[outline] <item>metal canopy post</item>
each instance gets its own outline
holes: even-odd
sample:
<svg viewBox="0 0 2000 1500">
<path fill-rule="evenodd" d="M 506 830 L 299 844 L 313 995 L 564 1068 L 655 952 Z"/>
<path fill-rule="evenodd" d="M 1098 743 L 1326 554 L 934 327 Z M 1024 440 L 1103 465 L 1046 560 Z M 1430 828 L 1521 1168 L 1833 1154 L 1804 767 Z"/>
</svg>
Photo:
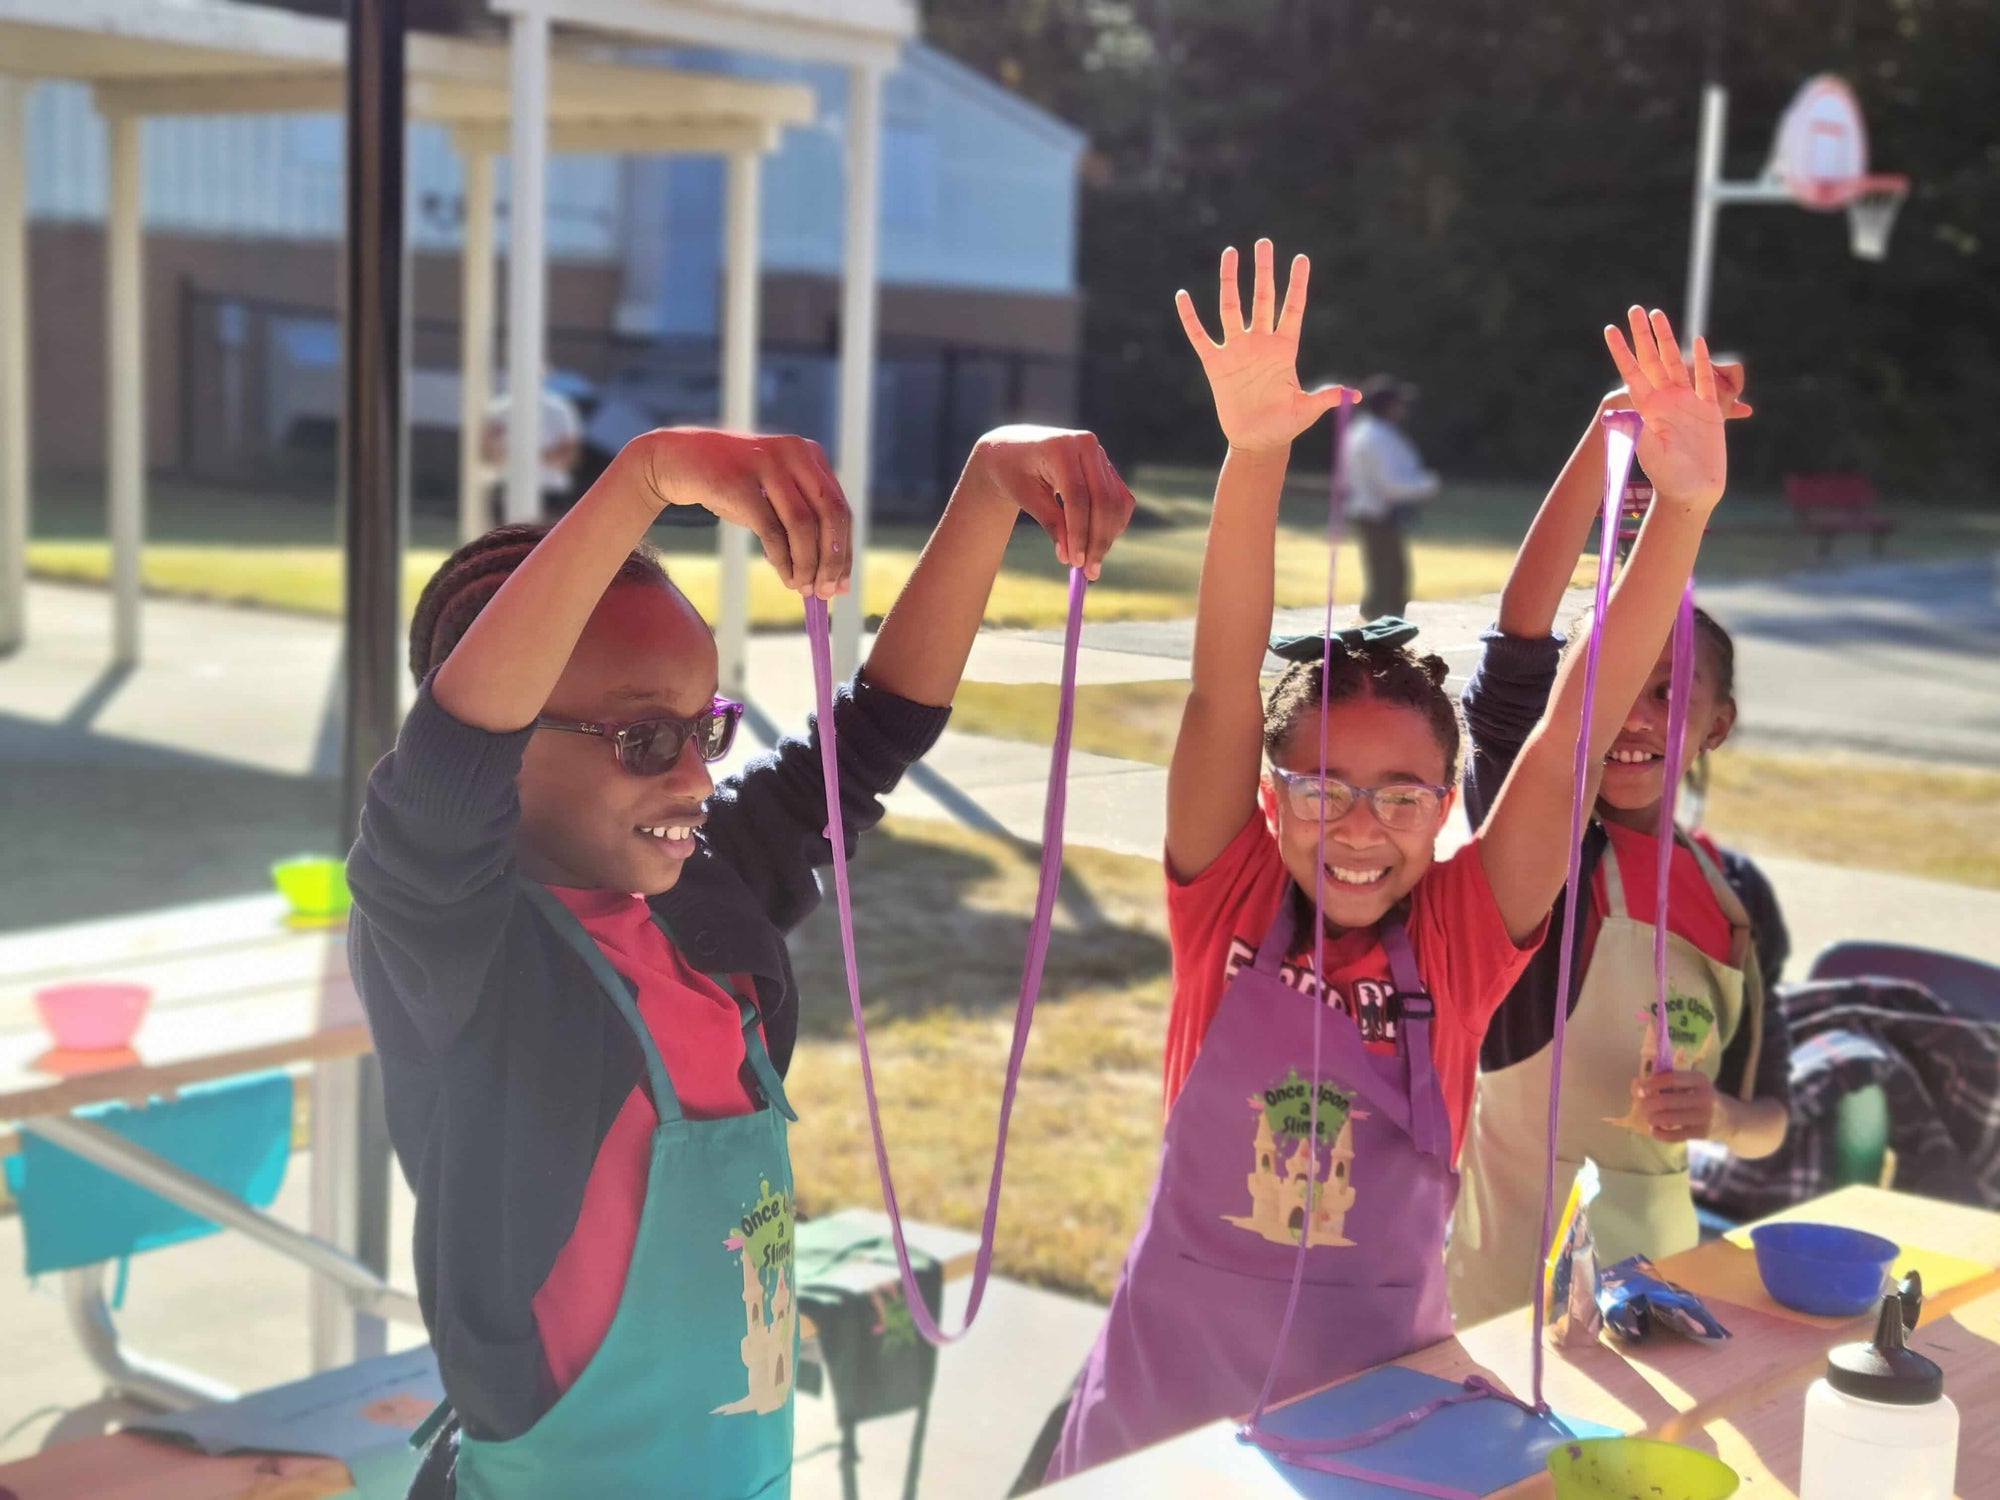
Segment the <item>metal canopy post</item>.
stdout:
<svg viewBox="0 0 2000 1500">
<path fill-rule="evenodd" d="M 346 690 L 342 765 L 344 838 L 356 834 L 367 775 L 394 743 L 399 711 L 397 684 L 401 534 L 405 237 L 405 37 L 403 0 L 348 0 L 346 96 L 345 418 L 343 428 Z M 380 1276 L 387 1271 L 390 1155 L 382 1109 L 379 1066 L 371 1058 L 316 1068 L 314 1090 L 315 1160 L 314 1229 Z M 320 1367 L 381 1353 L 387 1331 L 378 1316 L 351 1314 L 337 1287 L 316 1283 L 313 1321 L 315 1361 Z"/>
</svg>

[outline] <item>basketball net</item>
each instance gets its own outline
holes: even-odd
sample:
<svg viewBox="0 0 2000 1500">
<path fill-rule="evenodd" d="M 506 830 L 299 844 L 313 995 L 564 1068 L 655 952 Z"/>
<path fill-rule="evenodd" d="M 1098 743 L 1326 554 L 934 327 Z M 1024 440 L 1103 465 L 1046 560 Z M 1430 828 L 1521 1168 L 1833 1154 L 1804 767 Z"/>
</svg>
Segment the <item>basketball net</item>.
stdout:
<svg viewBox="0 0 2000 1500">
<path fill-rule="evenodd" d="M 1849 224 L 1851 252 L 1858 258 L 1877 262 L 1885 258 L 1888 240 L 1896 218 L 1909 192 L 1909 178 L 1899 175 L 1877 174 L 1856 179 L 1845 202 Z"/>
</svg>

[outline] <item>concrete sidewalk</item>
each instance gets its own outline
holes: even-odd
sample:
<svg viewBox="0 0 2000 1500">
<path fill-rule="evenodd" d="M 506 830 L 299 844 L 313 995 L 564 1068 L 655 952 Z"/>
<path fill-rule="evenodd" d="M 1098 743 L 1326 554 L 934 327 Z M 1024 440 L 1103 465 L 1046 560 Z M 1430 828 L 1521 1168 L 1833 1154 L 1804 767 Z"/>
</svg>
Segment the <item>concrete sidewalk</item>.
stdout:
<svg viewBox="0 0 2000 1500">
<path fill-rule="evenodd" d="M 256 888 L 263 858 L 334 838 L 331 783 L 338 749 L 338 634 L 331 622 L 173 600 L 148 602 L 148 663 L 129 676 L 105 673 L 106 595 L 97 590 L 36 584 L 30 591 L 32 644 L 0 665 L 0 758 L 23 823 L 52 796 L 76 798 L 78 835 L 58 822 L 43 845 L 49 870 L 69 860 L 150 861 L 162 903 Z M 2000 607 L 1993 604 L 1991 561 L 1912 568 L 1904 564 L 1703 591 L 1703 598 L 1739 630 L 1739 673 L 1747 734 L 1795 747 L 1819 728 L 1835 728 L 1835 698 L 1868 733 L 1909 736 L 1909 750 L 1937 754 L 1960 744 L 2000 755 Z M 1828 941 L 1860 936 L 1921 943 L 2000 962 L 2000 892 L 1774 857 L 1764 861 L 1783 899 L 1801 964 Z M 890 799 L 896 814 L 953 821 L 1038 842 L 1048 769 L 1047 748 L 950 731 Z M 1070 840 L 1152 859 L 1164 845 L 1164 775 L 1161 767 L 1080 753 L 1072 757 L 1067 835 Z M 1085 682 L 1184 679 L 1191 622 L 1088 625 L 1078 671 Z M 755 636 L 749 665 L 756 713 L 736 761 L 760 750 L 771 732 L 800 728 L 812 706 L 811 668 L 802 636 Z M 1060 668 L 1060 632 L 988 632 L 979 639 L 968 676 L 992 682 L 1053 681 Z M 1477 656 L 1477 634 L 1493 617 L 1493 599 L 1412 606 L 1429 644 L 1463 673 Z M 220 889 L 180 890 L 202 867 L 203 831 L 214 833 L 214 860 L 262 818 L 271 832 Z M 1939 622 L 1917 637 L 1855 646 L 1865 610 L 1908 618 L 1926 587 L 1936 596 Z M 1815 618 L 1823 659 L 1799 668 L 1802 679 L 1762 698 L 1750 664 L 1801 650 Z M 1277 629 L 1316 629 L 1320 611 L 1283 611 Z M 31 890 L 1 907 L 30 913 L 18 926 L 68 913 L 40 914 Z M 188 830 L 210 796 L 227 828 Z M 117 814 L 117 830 L 94 829 L 89 805 Z M 1849 692 L 1877 694 L 1882 713 L 1855 704 Z M 1961 646 L 1990 637 L 1995 647 L 1984 657 Z"/>
</svg>

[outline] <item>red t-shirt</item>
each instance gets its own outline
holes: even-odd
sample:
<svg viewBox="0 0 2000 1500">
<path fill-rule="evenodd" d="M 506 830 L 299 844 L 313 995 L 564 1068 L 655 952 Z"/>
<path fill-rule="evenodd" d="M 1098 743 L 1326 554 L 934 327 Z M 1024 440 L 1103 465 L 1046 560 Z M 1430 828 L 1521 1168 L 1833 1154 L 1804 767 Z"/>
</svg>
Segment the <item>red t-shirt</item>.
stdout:
<svg viewBox="0 0 2000 1500">
<path fill-rule="evenodd" d="M 1725 964 L 1732 958 L 1733 936 L 1731 925 L 1692 852 L 1677 842 L 1670 867 L 1668 928 L 1707 955 Z M 1657 904 L 1657 835 L 1603 820 L 1619 870 L 1627 916 L 1648 926 L 1654 923 Z M 1585 971 L 1607 904 L 1605 865 L 1600 859 L 1593 875 L 1588 923 L 1582 951 Z M 1721 856 L 1705 835 L 1694 835 L 1706 854 L 1719 865 Z"/>
<path fill-rule="evenodd" d="M 638 985 L 638 1008 L 665 1065 L 683 1114 L 692 1120 L 749 1114 L 754 1105 L 740 1078 L 745 1056 L 740 1011 L 728 993 L 688 965 L 655 922 L 642 897 L 607 891 L 552 887 L 552 892 L 579 920 L 618 972 Z M 643 1083 L 632 1090 L 599 1147 L 570 1236 L 532 1302 L 539 1336 L 556 1392 L 566 1391 L 582 1372 L 608 1333 L 624 1288 L 646 1192 L 651 1140 L 659 1119 Z M 748 976 L 731 976 L 748 994 Z"/>
<path fill-rule="evenodd" d="M 1507 931 L 1473 841 L 1432 867 L 1411 892 L 1405 928 L 1420 972 L 1437 1008 L 1430 1034 L 1433 1058 L 1451 1121 L 1454 1157 L 1462 1142 L 1475 1086 L 1479 1049 L 1488 1022 L 1542 940 L 1539 930 L 1518 946 Z M 1173 959 L 1173 987 L 1165 1057 L 1165 1099 L 1169 1110 L 1188 1078 L 1228 981 L 1250 964 L 1292 886 L 1274 835 L 1261 809 L 1211 865 L 1187 882 L 1168 877 L 1168 920 Z M 1332 990 L 1372 1051 L 1395 1052 L 1394 1026 L 1382 1014 L 1382 1002 L 1393 990 L 1388 958 L 1375 928 L 1345 933 L 1325 948 Z M 1318 993 L 1309 930 L 1302 946 L 1280 968 L 1283 981 L 1305 993 Z"/>
</svg>

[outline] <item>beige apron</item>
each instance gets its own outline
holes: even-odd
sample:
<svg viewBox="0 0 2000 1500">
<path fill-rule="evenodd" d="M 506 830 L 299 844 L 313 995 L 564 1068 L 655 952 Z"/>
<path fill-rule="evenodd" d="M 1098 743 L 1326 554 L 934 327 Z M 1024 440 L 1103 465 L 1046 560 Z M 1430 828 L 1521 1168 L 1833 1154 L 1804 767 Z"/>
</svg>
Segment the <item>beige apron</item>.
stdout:
<svg viewBox="0 0 2000 1500">
<path fill-rule="evenodd" d="M 1632 1083 L 1653 1071 L 1655 1050 L 1653 926 L 1628 916 L 1616 854 L 1608 840 L 1602 857 L 1607 906 L 1567 1031 L 1555 1198 L 1558 1213 L 1585 1156 L 1599 1164 L 1602 1185 L 1590 1218 L 1602 1266 L 1642 1253 L 1657 1258 L 1695 1246 L 1700 1238 L 1689 1185 L 1686 1144 L 1661 1142 L 1633 1129 Z M 1449 1289 L 1455 1322 L 1461 1329 L 1526 1304 L 1544 1247 L 1539 1245 L 1552 1049 L 1547 1046 L 1520 1063 L 1480 1075 L 1461 1160 L 1463 1179 L 1448 1247 Z M 1731 965 L 1714 960 L 1671 931 L 1667 941 L 1669 1025 L 1677 1071 L 1701 1071 L 1713 1079 L 1741 1024 L 1752 1026 L 1752 1044 L 1741 1087 L 1746 1099 L 1754 1089 L 1764 1001 L 1746 912 L 1704 850 L 1685 839 L 1732 928 Z"/>
</svg>

